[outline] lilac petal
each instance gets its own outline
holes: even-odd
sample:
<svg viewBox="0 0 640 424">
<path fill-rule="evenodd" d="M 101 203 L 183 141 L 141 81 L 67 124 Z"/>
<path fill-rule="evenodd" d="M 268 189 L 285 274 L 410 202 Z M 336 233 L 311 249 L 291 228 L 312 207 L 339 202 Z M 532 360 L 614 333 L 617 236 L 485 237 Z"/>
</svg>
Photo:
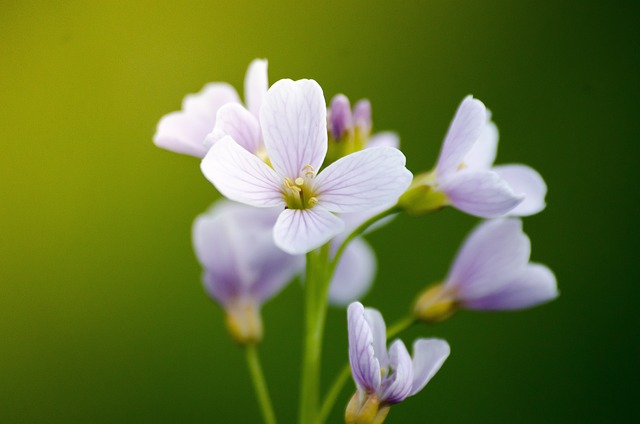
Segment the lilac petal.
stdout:
<svg viewBox="0 0 640 424">
<path fill-rule="evenodd" d="M 245 78 L 244 85 L 244 91 L 245 101 L 247 108 L 257 120 L 259 117 L 259 111 L 268 88 L 268 74 L 267 70 L 268 66 L 268 61 L 265 59 L 256 59 L 251 62 L 248 68 Z"/>
<path fill-rule="evenodd" d="M 314 181 L 314 190 L 317 195 L 319 204 L 331 211 L 348 213 L 362 211 L 395 202 L 411 183 L 412 175 L 405 167 L 406 158 L 399 150 L 387 147 L 377 147 L 356 152 L 340 159 L 332 164 L 321 172 Z"/>
<path fill-rule="evenodd" d="M 199 93 L 187 95 L 183 101 L 182 108 L 185 113 L 202 118 L 204 120 L 211 122 L 211 127 L 209 131 L 212 129 L 215 123 L 215 117 L 218 109 L 228 103 L 240 103 L 240 99 L 235 89 L 230 85 L 226 83 L 210 83 L 205 85 Z"/>
<path fill-rule="evenodd" d="M 163 117 L 159 122 L 153 140 L 158 147 L 178 153 L 185 154 L 201 158 L 204 157 L 208 150 L 203 143 L 207 133 L 212 129 L 215 116 L 208 122 L 203 122 L 198 118 L 179 112 L 173 112 Z"/>
<path fill-rule="evenodd" d="M 260 111 L 260 122 L 262 127 L 265 146 L 272 165 L 278 173 L 293 180 L 301 176 L 305 167 L 311 166 L 315 172 L 319 170 L 327 151 L 326 106 L 322 90 L 318 84 L 312 80 L 293 81 L 288 79 L 276 82 L 267 92 Z"/>
<path fill-rule="evenodd" d="M 473 98 L 472 96 L 467 96 L 459 106 L 452 122 L 445 137 L 436 167 L 437 176 L 443 177 L 456 171 L 461 164 L 468 153 L 481 134 L 487 120 L 487 114 L 486 109 L 482 102 Z"/>
<path fill-rule="evenodd" d="M 445 283 L 456 290 L 458 299 L 463 301 L 467 299 L 478 298 L 488 294 L 499 288 L 522 271 L 528 262 L 530 254 L 530 240 L 522 230 L 522 222 L 518 219 L 499 219 L 486 221 L 477 226 L 464 242 L 456 257 Z"/>
<path fill-rule="evenodd" d="M 376 258 L 373 249 L 364 240 L 359 238 L 352 241 L 345 250 L 336 268 L 329 290 L 329 302 L 334 305 L 344 306 L 362 297 L 369 289 L 375 276 L 376 270 Z"/>
<path fill-rule="evenodd" d="M 312 209 L 286 209 L 280 215 L 274 227 L 274 240 L 277 246 L 289 254 L 302 254 L 307 253 L 323 245 L 343 230 L 344 224 L 342 220 L 323 208 L 317 206 Z"/>
<path fill-rule="evenodd" d="M 275 172 L 257 157 L 250 153 L 240 146 L 230 137 L 226 136 L 214 145 L 209 151 L 201 163 L 201 169 L 206 178 L 226 197 L 235 201 L 258 207 L 284 206 L 284 199 L 281 189 L 281 181 Z"/>
<path fill-rule="evenodd" d="M 256 154 L 259 148 L 262 144 L 260 127 L 258 121 L 249 111 L 239 104 L 231 103 L 221 107 L 217 112 L 216 125 L 212 132 L 206 138 L 204 144 L 209 147 L 216 143 L 224 137 L 228 135 L 237 143 L 251 153 Z"/>
<path fill-rule="evenodd" d="M 512 279 L 501 288 L 494 292 L 487 295 L 465 301 L 464 304 L 466 308 L 480 310 L 512 310 L 528 308 L 547 302 L 556 298 L 559 294 L 556 279 L 554 275 L 550 269 L 544 265 L 531 263 L 519 275 Z"/>
<path fill-rule="evenodd" d="M 367 148 L 378 147 L 390 147 L 394 148 L 399 149 L 400 145 L 400 138 L 398 134 L 390 131 L 386 131 L 384 132 L 376 133 L 370 138 L 365 147 Z"/>
<path fill-rule="evenodd" d="M 464 170 L 438 181 L 440 190 L 445 194 L 453 206 L 462 211 L 475 216 L 486 218 L 492 218 L 501 216 L 509 212 L 524 200 L 524 194 L 516 194 L 507 183 L 494 172 L 490 171 L 480 171 Z"/>
<path fill-rule="evenodd" d="M 497 152 L 499 134 L 496 126 L 492 121 L 488 121 L 485 125 L 478 139 L 464 158 L 463 162 L 467 169 L 476 170 L 486 170 L 490 169 L 495 160 Z"/>
<path fill-rule="evenodd" d="M 368 99 L 362 99 L 356 103 L 353 109 L 353 117 L 354 125 L 360 128 L 367 136 L 370 132 L 372 127 L 372 117 L 371 104 Z"/>
<path fill-rule="evenodd" d="M 397 403 L 402 401 L 411 394 L 413 379 L 412 360 L 403 342 L 398 339 L 391 346 L 389 350 L 390 364 L 390 371 L 392 374 L 383 381 L 381 399 L 390 404 Z"/>
<path fill-rule="evenodd" d="M 410 397 L 421 391 L 441 367 L 444 362 L 450 354 L 450 347 L 446 341 L 439 339 L 417 339 L 413 345 L 413 382 Z"/>
<path fill-rule="evenodd" d="M 341 93 L 333 97 L 328 114 L 328 122 L 329 130 L 334 140 L 338 140 L 342 138 L 345 132 L 349 131 L 353 126 L 353 122 L 350 103 L 347 97 Z"/>
<path fill-rule="evenodd" d="M 373 308 L 365 308 L 364 315 L 372 334 L 373 342 L 372 341 L 375 356 L 378 360 L 381 368 L 385 369 L 388 368 L 389 360 L 386 344 L 386 326 L 383 318 L 380 312 Z"/>
<path fill-rule="evenodd" d="M 365 318 L 364 306 L 357 301 L 349 305 L 347 313 L 348 319 L 349 359 L 353 377 L 357 385 L 368 393 L 376 393 L 380 387 L 381 383 L 381 371 L 379 362 L 374 353 L 373 340 L 373 336 L 370 328 Z"/>
<path fill-rule="evenodd" d="M 528 166 L 522 165 L 500 165 L 492 168 L 492 171 L 496 172 L 512 189 L 515 193 L 524 193 L 525 197 L 524 201 L 507 213 L 512 216 L 527 216 L 535 214 L 541 211 L 546 207 L 545 198 L 547 190 L 547 186 L 538 172 Z"/>
</svg>

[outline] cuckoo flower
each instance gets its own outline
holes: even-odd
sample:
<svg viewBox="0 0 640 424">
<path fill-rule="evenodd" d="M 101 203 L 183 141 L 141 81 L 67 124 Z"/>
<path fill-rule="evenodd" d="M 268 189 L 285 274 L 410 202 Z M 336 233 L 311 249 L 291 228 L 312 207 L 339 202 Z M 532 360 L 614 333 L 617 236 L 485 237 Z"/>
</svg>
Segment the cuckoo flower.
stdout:
<svg viewBox="0 0 640 424">
<path fill-rule="evenodd" d="M 196 254 L 203 268 L 203 283 L 208 294 L 222 305 L 227 315 L 227 325 L 233 337 L 240 343 L 252 343 L 260 340 L 262 333 L 262 326 L 259 312 L 261 305 L 278 292 L 299 273 L 304 264 L 304 257 L 288 255 L 274 245 L 271 230 L 277 218 L 279 211 L 272 209 L 260 209 L 226 201 L 219 201 L 207 212 L 196 219 L 193 226 L 193 241 Z"/>
<path fill-rule="evenodd" d="M 489 119 L 489 114 L 482 102 L 467 96 L 460 105 L 445 137 L 439 157 L 434 171 L 416 177 L 413 186 L 401 201 L 407 209 L 417 211 L 434 209 L 449 204 L 469 214 L 486 218 L 500 217 L 506 214 L 520 216 L 535 214 L 545 208 L 546 185 L 538 173 L 531 168 L 523 165 L 507 165 L 491 167 L 496 155 L 498 136 L 497 128 Z"/>
<path fill-rule="evenodd" d="M 232 200 L 258 207 L 279 207 L 283 209 L 274 227 L 274 240 L 279 247 L 291 254 L 306 253 L 324 244 L 343 230 L 344 222 L 333 213 L 345 213 L 365 211 L 394 202 L 410 183 L 412 174 L 405 168 L 405 156 L 397 149 L 382 147 L 367 149 L 342 158 L 319 172 L 327 151 L 326 107 L 321 87 L 314 80 L 281 80 L 274 84 L 266 94 L 260 112 L 261 129 L 270 166 L 235 142 L 231 136 L 226 136 L 214 144 L 201 163 L 203 173 L 223 195 Z"/>
<path fill-rule="evenodd" d="M 386 345 L 386 327 L 380 312 L 371 308 L 365 308 L 358 302 L 353 302 L 348 309 L 349 359 L 352 373 L 357 389 L 346 410 L 346 423 L 382 423 L 388 412 L 390 405 L 398 403 L 422 390 L 439 369 L 450 353 L 450 348 L 446 341 L 438 339 L 417 339 L 413 346 L 413 360 L 401 340 L 394 341 L 388 351 Z"/>
<path fill-rule="evenodd" d="M 532 307 L 551 300 L 558 296 L 556 279 L 550 269 L 543 265 L 529 262 L 530 252 L 530 240 L 522 230 L 522 221 L 516 218 L 507 218 L 486 221 L 479 225 L 468 237 L 459 251 L 444 283 L 428 288 L 418 299 L 414 308 L 416 316 L 427 321 L 436 321 L 446 318 L 459 307 L 478 310 L 513 310 Z"/>
<path fill-rule="evenodd" d="M 228 121 L 237 114 L 243 115 L 242 111 L 246 111 L 241 104 L 240 99 L 235 89 L 227 83 L 208 83 L 199 93 L 187 95 L 183 102 L 181 111 L 171 113 L 163 117 L 158 124 L 154 139 L 154 143 L 159 147 L 179 153 L 195 156 L 200 158 L 204 157 L 210 146 L 205 144 L 205 139 L 215 126 L 217 121 Z M 268 85 L 267 78 L 267 61 L 256 59 L 249 65 L 244 82 L 245 101 L 248 109 L 256 118 Z M 253 129 L 249 127 L 242 131 L 249 132 Z"/>
</svg>

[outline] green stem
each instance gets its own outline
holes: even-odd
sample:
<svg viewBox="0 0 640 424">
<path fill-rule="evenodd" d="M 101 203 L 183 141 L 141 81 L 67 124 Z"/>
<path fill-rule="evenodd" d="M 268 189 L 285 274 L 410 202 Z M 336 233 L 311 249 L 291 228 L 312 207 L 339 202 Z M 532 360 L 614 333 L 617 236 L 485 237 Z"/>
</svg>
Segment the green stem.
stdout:
<svg viewBox="0 0 640 424">
<path fill-rule="evenodd" d="M 351 375 L 351 367 L 347 364 L 336 378 L 334 382 L 326 395 L 324 401 L 320 410 L 318 422 L 325 422 L 333 407 L 336 401 L 344 386 L 348 380 Z"/>
<path fill-rule="evenodd" d="M 265 424 L 276 424 L 276 420 L 263 372 L 258 355 L 256 346 L 253 344 L 245 346 L 247 361 L 256 394 Z"/>
<path fill-rule="evenodd" d="M 415 318 L 411 315 L 407 315 L 407 316 L 397 321 L 388 328 L 386 334 L 387 339 L 390 339 L 408 328 L 416 322 Z"/>
</svg>

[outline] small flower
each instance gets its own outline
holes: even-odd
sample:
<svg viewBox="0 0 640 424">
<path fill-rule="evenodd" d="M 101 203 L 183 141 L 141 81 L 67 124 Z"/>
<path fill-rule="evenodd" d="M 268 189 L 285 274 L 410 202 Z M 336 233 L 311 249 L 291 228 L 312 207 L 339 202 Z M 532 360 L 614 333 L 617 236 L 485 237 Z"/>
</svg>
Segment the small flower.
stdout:
<svg viewBox="0 0 640 424">
<path fill-rule="evenodd" d="M 349 358 L 353 377 L 358 389 L 347 406 L 346 417 L 347 423 L 382 423 L 392 404 L 398 403 L 422 390 L 439 369 L 450 353 L 450 348 L 446 341 L 438 339 L 417 339 L 413 346 L 413 360 L 401 340 L 394 341 L 388 351 L 386 347 L 386 327 L 380 312 L 371 308 L 364 308 L 360 302 L 353 302 L 348 309 Z"/>
<path fill-rule="evenodd" d="M 458 307 L 477 310 L 514 310 L 532 307 L 555 299 L 558 295 L 556 279 L 550 269 L 543 265 L 529 262 L 530 252 L 530 240 L 522 230 L 522 221 L 516 218 L 484 221 L 470 234 L 459 251 L 444 283 L 429 288 L 418 298 L 414 309 L 416 316 L 425 321 L 439 321 L 451 315 Z"/>
<path fill-rule="evenodd" d="M 283 209 L 274 227 L 275 244 L 290 254 L 306 253 L 324 244 L 343 230 L 344 222 L 332 213 L 347 213 L 364 211 L 396 201 L 398 197 L 410 184 L 411 174 L 405 167 L 405 157 L 398 149 L 382 147 L 367 149 L 342 158 L 319 172 L 327 151 L 326 108 L 321 87 L 313 80 L 281 80 L 274 84 L 266 94 L 260 112 L 261 129 L 270 166 L 235 142 L 231 136 L 226 136 L 214 144 L 201 163 L 201 168 L 205 176 L 228 199 L 258 207 L 279 207 Z"/>
<path fill-rule="evenodd" d="M 447 133 L 434 171 L 417 176 L 408 192 L 404 195 L 400 202 L 408 211 L 418 213 L 437 209 L 448 204 L 472 215 L 487 218 L 492 218 L 505 215 L 524 216 L 537 213 L 545 207 L 546 186 L 540 175 L 532 168 L 522 165 L 492 166 L 497 151 L 498 133 L 496 126 L 489 120 L 490 116 L 484 105 L 480 101 L 468 96 L 460 105 Z"/>
<path fill-rule="evenodd" d="M 269 209 L 259 209 L 227 201 L 219 201 L 208 211 L 197 218 L 193 226 L 193 241 L 196 255 L 204 269 L 202 278 L 207 293 L 224 307 L 227 315 L 227 327 L 236 341 L 242 344 L 259 342 L 262 337 L 262 325 L 259 312 L 261 305 L 277 293 L 300 272 L 304 264 L 304 257 L 288 255 L 274 245 L 271 234 L 271 230 L 280 211 Z"/>
<path fill-rule="evenodd" d="M 206 137 L 212 130 L 216 124 L 217 120 L 228 120 L 231 115 L 239 109 L 245 110 L 236 91 L 231 85 L 224 83 L 208 83 L 199 93 L 187 95 L 182 103 L 182 110 L 165 115 L 158 124 L 154 138 L 154 143 L 159 147 L 176 152 L 201 158 L 205 156 L 210 146 L 204 143 Z M 254 116 L 258 117 L 258 111 L 268 87 L 267 76 L 267 60 L 256 59 L 249 65 L 245 79 L 245 100 L 248 108 Z M 232 105 L 229 110 L 224 105 Z M 250 127 L 243 131 L 251 131 Z"/>
</svg>

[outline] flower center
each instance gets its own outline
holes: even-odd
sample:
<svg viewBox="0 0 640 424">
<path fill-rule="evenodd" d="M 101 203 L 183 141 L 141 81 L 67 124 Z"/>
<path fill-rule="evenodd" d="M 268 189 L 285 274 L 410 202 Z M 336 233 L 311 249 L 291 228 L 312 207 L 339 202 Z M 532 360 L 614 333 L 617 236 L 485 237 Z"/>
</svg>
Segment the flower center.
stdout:
<svg viewBox="0 0 640 424">
<path fill-rule="evenodd" d="M 311 165 L 308 165 L 301 169 L 301 175 L 294 180 L 287 178 L 284 179 L 283 190 L 286 207 L 290 209 L 311 209 L 318 203 L 318 199 L 314 195 L 312 188 L 312 183 L 315 176 L 315 171 Z"/>
</svg>

